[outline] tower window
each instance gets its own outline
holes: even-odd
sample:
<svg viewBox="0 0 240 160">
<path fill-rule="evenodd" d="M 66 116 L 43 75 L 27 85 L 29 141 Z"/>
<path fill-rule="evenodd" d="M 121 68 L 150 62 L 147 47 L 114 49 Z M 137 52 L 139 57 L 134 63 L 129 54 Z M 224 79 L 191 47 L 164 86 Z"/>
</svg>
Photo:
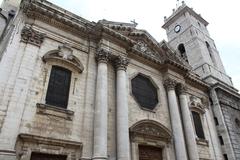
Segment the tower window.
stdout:
<svg viewBox="0 0 240 160">
<path fill-rule="evenodd" d="M 217 117 L 214 117 L 215 125 L 218 126 L 219 124 Z"/>
<path fill-rule="evenodd" d="M 219 140 L 221 145 L 224 145 L 224 142 L 222 136 L 219 136 Z"/>
<path fill-rule="evenodd" d="M 192 111 L 193 120 L 194 124 L 197 137 L 201 139 L 205 139 L 203 128 L 201 120 L 200 114 L 194 111 Z"/>
<path fill-rule="evenodd" d="M 181 43 L 180 45 L 179 43 L 178 50 L 180 53 L 180 55 L 187 63 L 188 61 L 186 54 L 186 51 L 184 46 L 185 45 Z"/>
<path fill-rule="evenodd" d="M 191 28 L 190 31 L 191 37 L 193 34 Z"/>
<path fill-rule="evenodd" d="M 228 158 L 227 154 L 223 154 L 224 158 L 224 160 L 228 160 Z"/>
<path fill-rule="evenodd" d="M 199 21 L 198 24 L 200 28 L 201 26 L 200 22 Z"/>
<path fill-rule="evenodd" d="M 214 66 L 215 65 L 215 61 L 213 55 L 211 47 L 208 42 L 205 42 L 206 44 L 207 49 L 212 62 L 213 62 Z"/>
</svg>

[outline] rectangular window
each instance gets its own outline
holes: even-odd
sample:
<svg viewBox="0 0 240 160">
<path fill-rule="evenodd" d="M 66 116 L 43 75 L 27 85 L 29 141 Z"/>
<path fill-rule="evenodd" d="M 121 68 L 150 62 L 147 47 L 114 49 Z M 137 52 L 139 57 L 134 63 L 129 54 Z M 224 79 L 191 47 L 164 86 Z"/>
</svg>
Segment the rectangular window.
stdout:
<svg viewBox="0 0 240 160">
<path fill-rule="evenodd" d="M 217 117 L 214 117 L 215 125 L 218 126 L 219 125 Z"/>
<path fill-rule="evenodd" d="M 203 139 L 205 139 L 203 128 L 200 115 L 199 113 L 192 111 L 193 119 L 195 128 L 196 134 L 198 137 L 198 138 Z"/>
<path fill-rule="evenodd" d="M 219 136 L 219 140 L 221 145 L 224 145 L 224 142 L 222 136 Z"/>
<path fill-rule="evenodd" d="M 224 160 L 228 160 L 228 158 L 227 154 L 223 154 L 224 158 Z"/>
<path fill-rule="evenodd" d="M 56 106 L 56 107 L 67 108 L 68 102 L 69 92 L 71 77 L 71 71 L 68 70 L 64 68 L 56 66 L 52 66 L 52 68 L 50 76 L 49 83 L 47 91 L 46 100 L 46 104 L 52 105 Z"/>
</svg>

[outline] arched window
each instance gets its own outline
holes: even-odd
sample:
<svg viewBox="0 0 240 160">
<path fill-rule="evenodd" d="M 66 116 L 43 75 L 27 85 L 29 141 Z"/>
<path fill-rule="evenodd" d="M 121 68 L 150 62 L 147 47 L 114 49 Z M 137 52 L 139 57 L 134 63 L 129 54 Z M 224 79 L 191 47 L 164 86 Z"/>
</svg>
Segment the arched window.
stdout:
<svg viewBox="0 0 240 160">
<path fill-rule="evenodd" d="M 215 125 L 218 126 L 219 124 L 217 117 L 214 117 Z"/>
<path fill-rule="evenodd" d="M 206 44 L 206 46 L 210 57 L 212 62 L 213 62 L 214 66 L 215 65 L 215 61 L 213 55 L 211 47 L 207 41 L 205 42 Z"/>
<path fill-rule="evenodd" d="M 178 45 L 178 50 L 180 53 L 180 55 L 187 63 L 188 61 L 185 48 L 184 43 L 183 45 L 182 43 Z"/>
<path fill-rule="evenodd" d="M 205 139 L 203 128 L 200 114 L 198 112 L 192 111 L 193 120 L 194 124 L 197 137 L 201 139 Z"/>
</svg>

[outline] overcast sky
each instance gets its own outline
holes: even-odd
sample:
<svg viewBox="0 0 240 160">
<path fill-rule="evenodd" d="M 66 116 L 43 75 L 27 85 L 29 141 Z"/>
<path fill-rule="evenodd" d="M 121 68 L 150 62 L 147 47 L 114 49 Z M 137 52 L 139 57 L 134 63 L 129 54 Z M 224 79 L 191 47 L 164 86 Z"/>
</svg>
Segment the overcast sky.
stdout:
<svg viewBox="0 0 240 160">
<path fill-rule="evenodd" d="M 161 27 L 163 24 L 163 17 L 171 15 L 173 8 L 176 8 L 177 0 L 50 0 L 51 2 L 60 6 L 91 21 L 97 22 L 98 20 L 105 19 L 113 21 L 125 22 L 129 22 L 134 19 L 138 24 L 138 29 L 146 29 L 157 41 L 161 41 L 163 39 L 167 40 L 165 31 Z M 208 29 L 211 36 L 215 41 L 217 47 L 228 75 L 232 77 L 233 81 L 235 87 L 240 90 L 240 7 L 240 0 L 234 0 L 223 1 L 216 0 L 185 0 L 186 4 L 191 7 L 205 19 L 210 23 Z"/>
</svg>

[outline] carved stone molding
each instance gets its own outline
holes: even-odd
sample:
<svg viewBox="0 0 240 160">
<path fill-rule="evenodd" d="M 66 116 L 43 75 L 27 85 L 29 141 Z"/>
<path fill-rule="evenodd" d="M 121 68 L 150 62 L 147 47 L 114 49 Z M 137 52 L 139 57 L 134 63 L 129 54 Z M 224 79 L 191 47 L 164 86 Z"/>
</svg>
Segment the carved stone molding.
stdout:
<svg viewBox="0 0 240 160">
<path fill-rule="evenodd" d="M 30 159 L 33 152 L 49 154 L 63 155 L 67 155 L 67 160 L 77 160 L 81 159 L 82 155 L 82 150 L 83 146 L 82 142 L 72 141 L 64 139 L 55 139 L 57 138 L 38 136 L 40 135 L 24 134 L 22 133 L 18 135 L 18 136 L 16 144 L 16 153 L 18 158 L 16 159 L 24 160 L 28 160 Z"/>
<path fill-rule="evenodd" d="M 21 37 L 21 42 L 28 43 L 35 45 L 39 47 L 40 47 L 43 42 L 44 38 L 45 38 L 45 34 L 39 32 L 35 30 L 30 27 L 24 26 L 23 30 L 22 28 Z"/>
<path fill-rule="evenodd" d="M 149 139 L 160 140 L 167 141 L 168 143 L 171 139 L 171 135 L 169 131 L 165 127 L 158 123 L 150 120 L 144 120 L 137 123 L 133 126 L 130 129 L 131 137 L 133 141 L 137 139 L 137 137 L 144 137 Z"/>
<path fill-rule="evenodd" d="M 80 60 L 75 56 L 73 55 L 73 51 L 71 47 L 65 44 L 63 45 L 58 47 L 58 49 L 50 51 L 44 55 L 42 59 L 43 59 L 44 62 L 50 61 L 59 62 L 67 65 L 78 71 L 80 74 L 84 69 L 84 67 Z"/>
<path fill-rule="evenodd" d="M 73 120 L 74 112 L 70 110 L 59 108 L 61 107 L 57 107 L 46 104 L 37 103 L 36 106 L 37 106 L 37 110 L 36 113 L 39 114 L 49 116 L 57 117 L 71 121 Z"/>
<path fill-rule="evenodd" d="M 187 90 L 187 86 L 183 84 L 179 83 L 177 86 L 177 90 L 179 94 L 186 94 Z"/>
<path fill-rule="evenodd" d="M 125 58 L 127 57 L 118 56 L 115 60 L 115 65 L 117 69 L 118 70 L 122 70 L 126 71 L 127 67 L 129 63 L 129 59 Z"/>
<path fill-rule="evenodd" d="M 210 103 L 208 98 L 207 97 L 202 97 L 201 99 L 201 103 L 206 107 L 204 108 L 209 108 Z"/>
<path fill-rule="evenodd" d="M 33 19 L 37 19 L 49 24 L 58 28 L 60 28 L 66 31 L 74 33 L 76 35 L 80 35 L 78 34 L 84 35 L 87 29 L 84 25 L 84 21 L 86 21 L 86 20 L 80 17 L 73 14 L 63 14 L 64 10 L 58 7 L 57 7 L 50 3 L 46 1 L 38 1 L 34 0 L 30 1 L 28 0 L 23 1 L 23 2 L 21 6 L 24 14 L 28 17 Z"/>
<path fill-rule="evenodd" d="M 193 110 L 202 114 L 205 113 L 205 109 L 208 108 L 206 106 L 202 104 L 203 103 L 196 98 L 198 97 L 192 96 L 190 98 L 190 103 L 189 103 L 191 110 Z"/>
<path fill-rule="evenodd" d="M 177 82 L 175 80 L 168 78 L 164 80 L 164 86 L 165 86 L 167 90 L 174 90 L 177 84 Z"/>
<path fill-rule="evenodd" d="M 107 63 L 109 61 L 110 57 L 110 52 L 105 50 L 106 49 L 102 49 L 102 48 L 98 50 L 95 56 L 97 57 L 95 57 L 98 63 Z"/>
<path fill-rule="evenodd" d="M 159 53 L 156 51 L 155 51 L 148 46 L 145 42 L 138 40 L 132 48 L 133 50 L 138 52 L 140 53 L 139 55 L 141 56 L 155 61 L 161 63 L 163 62 L 163 56 Z"/>
</svg>

